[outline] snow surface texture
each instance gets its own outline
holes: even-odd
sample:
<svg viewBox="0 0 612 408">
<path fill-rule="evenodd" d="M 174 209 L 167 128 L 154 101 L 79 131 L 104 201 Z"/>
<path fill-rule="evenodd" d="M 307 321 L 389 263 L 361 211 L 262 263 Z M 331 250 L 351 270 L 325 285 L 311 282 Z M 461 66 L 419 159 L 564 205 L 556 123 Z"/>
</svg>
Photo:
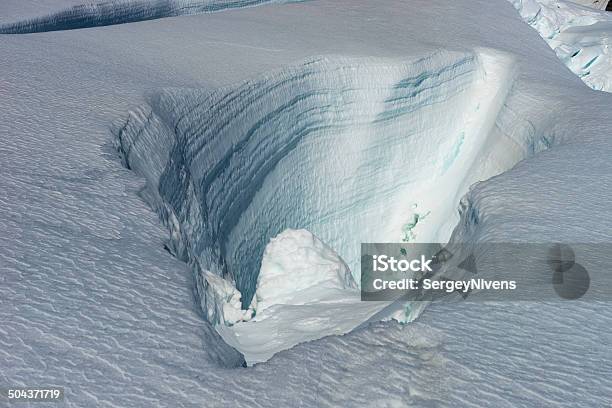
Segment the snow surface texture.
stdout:
<svg viewBox="0 0 612 408">
<path fill-rule="evenodd" d="M 588 7 L 560 0 L 510 0 L 526 22 L 531 26 L 536 29 L 563 62 L 590 87 L 597 90 L 612 92 L 612 52 L 610 48 L 612 43 L 612 13 L 594 10 Z M 604 4 L 601 8 L 606 9 Z"/>
<path fill-rule="evenodd" d="M 27 19 L 0 25 L 0 33 L 14 34 L 76 29 L 112 25 L 185 15 L 216 12 L 228 9 L 248 7 L 268 3 L 282 3 L 302 0 L 113 0 L 105 2 L 88 4 L 78 4 L 61 11 L 45 16 Z"/>
<path fill-rule="evenodd" d="M 545 134 L 537 133 L 534 124 L 516 117 L 512 109 L 504 105 L 514 80 L 515 64 L 509 56 L 483 49 L 470 54 L 440 51 L 413 60 L 359 59 L 336 57 L 316 58 L 291 68 L 216 91 L 190 90 L 167 90 L 152 96 L 148 106 L 133 112 L 116 132 L 125 164 L 146 178 L 150 187 L 145 196 L 171 231 L 171 251 L 194 267 L 201 307 L 211 323 L 232 328 L 217 327 L 226 340 L 234 331 L 241 339 L 227 341 L 244 354 L 248 363 L 258 362 L 297 343 L 348 331 L 380 311 L 384 303 L 362 303 L 356 290 L 328 292 L 328 287 L 295 277 L 307 268 L 296 260 L 296 266 L 275 271 L 280 291 L 261 290 L 257 282 L 271 271 L 261 261 L 267 241 L 288 228 L 306 228 L 340 254 L 337 269 L 346 261 L 356 281 L 360 281 L 360 242 L 396 242 L 418 240 L 422 242 L 446 242 L 458 220 L 457 204 L 472 183 L 499 174 L 521 160 L 551 145 Z M 307 332 L 294 323 L 306 315 L 313 320 Z M 396 317 L 403 322 L 417 317 L 407 307 L 408 315 Z M 304 292 L 318 292 L 321 298 L 303 299 Z M 274 312 L 261 313 L 265 304 L 278 305 Z M 304 245 L 296 239 L 294 250 Z"/>
<path fill-rule="evenodd" d="M 247 79 L 294 67 L 315 55 L 411 61 L 442 48 L 468 54 L 482 48 L 493 48 L 516 59 L 517 75 L 505 102 L 519 120 L 505 123 L 533 123 L 534 133 L 552 141 L 550 148 L 524 160 L 507 171 L 472 187 L 463 201 L 462 217 L 453 238 L 473 241 L 609 241 L 612 228 L 609 203 L 612 169 L 610 94 L 590 90 L 564 66 L 534 31 L 521 21 L 511 4 L 500 0 L 459 0 L 395 1 L 334 0 L 255 8 L 74 31 L 0 37 L 0 72 L 0 160 L 3 170 L 0 184 L 0 384 L 25 385 L 53 384 L 66 387 L 65 406 L 277 407 L 282 406 L 328 407 L 415 406 L 458 407 L 610 407 L 612 316 L 609 304 L 569 302 L 483 304 L 434 303 L 412 324 L 373 323 L 343 336 L 331 336 L 295 346 L 254 367 L 239 369 L 245 359 L 226 345 L 203 317 L 193 295 L 193 273 L 162 248 L 167 231 L 137 195 L 145 181 L 123 168 L 111 146 L 110 123 L 126 119 L 126 111 L 149 104 L 142 96 L 166 88 L 209 90 L 233 88 Z M 0 2 L 0 15 L 20 16 L 28 0 Z"/>
<path fill-rule="evenodd" d="M 574 3 L 580 4 L 602 10 L 605 10 L 608 4 L 608 0 L 568 0 Z"/>
</svg>

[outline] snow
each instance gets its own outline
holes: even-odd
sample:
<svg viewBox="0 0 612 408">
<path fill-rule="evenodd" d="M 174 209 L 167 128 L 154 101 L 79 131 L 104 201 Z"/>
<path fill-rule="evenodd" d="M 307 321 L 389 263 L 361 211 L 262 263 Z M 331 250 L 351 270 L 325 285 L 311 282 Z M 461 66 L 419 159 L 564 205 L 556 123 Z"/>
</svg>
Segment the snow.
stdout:
<svg viewBox="0 0 612 408">
<path fill-rule="evenodd" d="M 525 21 L 536 29 L 563 62 L 590 87 L 597 90 L 612 92 L 612 54 L 609 49 L 612 37 L 612 14 L 608 12 L 595 10 L 569 2 L 554 0 L 510 0 L 518 10 Z M 604 4 L 601 8 L 606 9 Z"/>
<path fill-rule="evenodd" d="M 324 0 L 77 30 L 0 37 L 0 66 L 0 155 L 4 170 L 0 182 L 0 322 L 0 384 L 25 385 L 55 384 L 66 387 L 66 406 L 385 406 L 598 407 L 610 405 L 612 316 L 607 303 L 581 302 L 513 303 L 434 303 L 409 325 L 371 322 L 347 333 L 305 342 L 280 352 L 266 362 L 242 370 L 245 358 L 228 346 L 205 319 L 191 265 L 181 262 L 193 248 L 179 246 L 182 220 L 169 218 L 159 223 L 160 208 L 148 209 L 156 198 L 146 184 L 166 162 L 160 139 L 150 140 L 149 167 L 124 169 L 113 147 L 115 124 L 124 125 L 128 113 L 145 112 L 159 95 L 203 95 L 239 89 L 239 85 L 294 70 L 318 55 L 341 67 L 348 60 L 409 69 L 415 60 L 441 52 L 438 68 L 457 56 L 475 56 L 472 81 L 448 83 L 457 87 L 457 98 L 415 114 L 414 123 L 423 122 L 422 141 L 435 136 L 445 147 L 436 165 L 441 169 L 472 142 L 478 161 L 456 160 L 458 180 L 445 203 L 458 221 L 450 239 L 459 241 L 572 242 L 609 242 L 612 227 L 609 207 L 610 185 L 610 94 L 589 90 L 559 59 L 506 1 L 445 1 L 385 2 Z M 477 109 L 488 112 L 469 124 L 442 106 L 469 110 L 475 97 L 488 101 Z M 447 230 L 430 212 L 415 225 L 417 238 Z M 427 214 L 428 206 L 407 199 L 406 212 L 394 233 L 403 238 L 403 223 L 413 224 L 414 214 Z M 238 304 L 229 274 L 214 293 L 228 300 L 214 305 Z M 318 312 L 303 308 L 292 316 L 300 330 L 309 331 Z M 349 319 L 334 309 L 328 313 L 330 328 L 364 320 L 368 314 Z M 28 2 L 2 2 L 0 15 L 21 15 Z M 312 231 L 350 267 L 346 248 Z M 172 128 L 166 132 L 147 132 L 150 137 L 177 136 Z M 237 318 L 223 308 L 216 310 L 234 322 Z M 246 331 L 253 321 L 231 325 Z M 386 213 L 377 213 L 373 225 L 386 219 Z M 426 131 L 439 120 L 440 132 Z M 164 130 L 169 117 L 155 123 Z M 362 74 L 372 65 L 360 64 Z M 277 316 L 290 311 L 280 307 Z"/>
<path fill-rule="evenodd" d="M 148 105 L 133 111 L 115 129 L 124 163 L 147 179 L 147 198 L 171 230 L 173 252 L 193 266 L 201 305 L 211 324 L 225 323 L 231 327 L 259 313 L 258 274 L 266 243 L 287 228 L 305 228 L 317 235 L 346 261 L 356 281 L 360 281 L 360 242 L 414 240 L 425 242 L 446 242 L 458 220 L 456 205 L 472 183 L 501 173 L 522 159 L 548 146 L 548 141 L 515 116 L 504 104 L 515 77 L 515 60 L 509 55 L 480 47 L 469 53 L 437 51 L 408 61 L 380 58 L 315 57 L 289 68 L 214 91 L 170 89 L 151 96 Z M 250 363 L 255 362 L 249 340 L 282 350 L 304 341 L 339 332 L 338 328 L 325 322 L 319 330 L 314 322 L 306 335 L 292 328 L 303 311 L 294 306 L 274 317 L 274 328 L 255 319 L 240 343 L 232 342 Z M 341 296 L 354 299 L 345 305 L 348 321 L 344 330 L 350 330 L 377 313 L 382 306 L 371 304 L 366 315 L 351 314 L 360 296 L 355 292 Z M 289 282 L 295 292 L 310 289 L 310 283 L 292 279 L 290 272 L 282 280 Z M 210 273 L 223 277 L 225 282 L 212 283 Z M 371 219 L 384 212 L 386 219 L 372 224 Z M 243 330 L 237 327 L 217 329 L 224 333 Z M 241 299 L 244 312 L 235 310 L 237 297 Z M 266 334 L 276 337 L 265 342 L 258 339 Z M 226 298 L 228 305 L 216 304 Z M 409 314 L 402 321 L 417 317 Z"/>
<path fill-rule="evenodd" d="M 207 320 L 212 323 L 219 323 L 230 326 L 238 322 L 250 320 L 254 314 L 254 310 L 250 309 L 246 310 L 242 309 L 241 294 L 232 283 L 209 271 L 203 270 L 201 273 L 201 286 L 205 292 L 201 299 Z"/>
<path fill-rule="evenodd" d="M 0 26 L 0 33 L 16 34 L 85 28 L 129 23 L 169 17 L 222 11 L 226 9 L 250 7 L 266 3 L 281 3 L 302 0 L 162 0 L 114 0 L 97 3 L 79 3 L 72 5 L 72 0 L 60 0 L 67 3 L 70 7 L 41 16 L 39 9 L 36 16 L 6 23 Z M 55 4 L 54 10 L 61 4 Z"/>
<path fill-rule="evenodd" d="M 262 317 L 266 309 L 275 304 L 298 305 L 309 302 L 318 303 L 323 291 L 356 290 L 358 286 L 345 263 L 335 252 L 307 230 L 285 230 L 276 237 L 271 239 L 264 252 L 261 268 L 258 278 L 256 296 L 258 318 Z"/>
<path fill-rule="evenodd" d="M 602 10 L 605 10 L 607 5 L 608 5 L 608 0 L 568 0 L 571 1 L 571 2 L 591 7 Z"/>
</svg>

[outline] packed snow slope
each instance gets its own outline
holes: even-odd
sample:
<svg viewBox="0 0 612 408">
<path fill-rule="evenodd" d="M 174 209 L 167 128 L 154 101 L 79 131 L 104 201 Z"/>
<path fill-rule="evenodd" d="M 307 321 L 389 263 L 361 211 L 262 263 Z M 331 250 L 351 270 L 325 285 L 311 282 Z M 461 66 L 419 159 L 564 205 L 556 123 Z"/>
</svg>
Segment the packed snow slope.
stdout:
<svg viewBox="0 0 612 408">
<path fill-rule="evenodd" d="M 612 228 L 609 202 L 612 172 L 610 135 L 612 120 L 604 114 L 612 104 L 609 94 L 592 91 L 560 63 L 556 56 L 506 1 L 420 1 L 333 1 L 270 6 L 83 30 L 0 36 L 0 69 L 0 154 L 3 171 L 0 181 L 0 279 L 0 384 L 21 385 L 53 384 L 66 387 L 66 406 L 351 406 L 528 407 L 539 406 L 610 406 L 612 363 L 608 345 L 612 340 L 612 313 L 606 304 L 571 302 L 504 304 L 434 304 L 413 324 L 377 323 L 349 334 L 303 343 L 251 368 L 240 369 L 244 359 L 223 342 L 201 312 L 194 293 L 196 285 L 190 267 L 163 249 L 169 233 L 139 195 L 147 180 L 124 168 L 112 145 L 112 124 L 124 121 L 128 111 L 138 112 L 165 88 L 210 90 L 231 88 L 244 81 L 299 65 L 315 55 L 410 61 L 442 49 L 469 54 L 486 47 L 514 57 L 518 72 L 504 105 L 551 142 L 551 146 L 469 190 L 453 239 L 536 241 L 609 241 Z M 0 9 L 17 16 L 28 2 L 2 2 Z"/>
<path fill-rule="evenodd" d="M 612 13 L 562 0 L 510 0 L 525 21 L 536 30 L 568 67 L 572 71 L 593 89 L 612 92 L 612 54 L 610 47 L 612 40 Z M 604 4 L 600 9 L 606 9 Z"/>
</svg>

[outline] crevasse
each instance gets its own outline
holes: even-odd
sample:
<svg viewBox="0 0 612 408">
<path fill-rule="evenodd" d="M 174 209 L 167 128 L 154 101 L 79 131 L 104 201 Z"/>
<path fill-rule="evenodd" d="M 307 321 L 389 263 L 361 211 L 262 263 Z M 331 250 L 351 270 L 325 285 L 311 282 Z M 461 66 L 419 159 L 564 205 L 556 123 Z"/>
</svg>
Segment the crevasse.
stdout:
<svg viewBox="0 0 612 408">
<path fill-rule="evenodd" d="M 78 5 L 47 15 L 4 24 L 0 24 L 0 34 L 18 34 L 53 31 L 77 29 L 129 23 L 177 16 L 216 12 L 231 9 L 256 6 L 267 3 L 282 3 L 295 2 L 304 0 L 113 0 L 96 3 Z"/>
<path fill-rule="evenodd" d="M 386 306 L 377 302 L 360 302 L 358 289 L 342 276 L 344 267 L 327 267 L 345 283 L 318 288 L 318 282 L 332 282 L 324 279 L 292 279 L 292 274 L 314 272 L 321 259 L 346 264 L 355 282 L 359 282 L 360 243 L 401 241 L 446 242 L 458 220 L 457 205 L 471 184 L 502 172 L 550 143 L 537 134 L 532 124 L 516 118 L 505 102 L 512 91 L 515 64 L 509 56 L 481 48 L 473 52 L 437 51 L 428 55 L 403 60 L 374 58 L 320 57 L 228 87 L 217 89 L 165 89 L 151 97 L 148 105 L 132 110 L 126 121 L 116 128 L 117 143 L 125 164 L 147 179 L 144 196 L 170 230 L 170 250 L 194 268 L 200 305 L 226 341 L 244 353 L 248 363 L 260 361 L 299 342 L 348 331 L 381 312 Z M 279 248 L 304 247 L 306 241 L 320 249 L 301 255 L 308 268 L 300 268 L 279 260 Z M 270 258 L 263 269 L 261 261 L 268 242 L 279 234 L 285 237 L 267 252 Z M 288 286 L 290 290 L 270 290 L 270 282 Z M 297 319 L 310 321 L 308 327 L 292 326 Z M 263 275 L 268 289 L 257 290 Z M 308 230 L 294 235 L 287 229 Z M 398 316 L 407 321 L 415 316 Z"/>
</svg>

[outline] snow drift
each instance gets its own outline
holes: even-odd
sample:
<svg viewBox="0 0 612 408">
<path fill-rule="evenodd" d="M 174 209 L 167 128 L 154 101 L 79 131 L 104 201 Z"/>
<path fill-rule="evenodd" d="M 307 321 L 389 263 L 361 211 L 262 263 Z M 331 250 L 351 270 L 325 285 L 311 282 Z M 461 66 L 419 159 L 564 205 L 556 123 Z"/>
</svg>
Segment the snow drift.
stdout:
<svg viewBox="0 0 612 408">
<path fill-rule="evenodd" d="M 470 52 L 437 51 L 423 57 L 405 60 L 331 56 L 318 58 L 229 87 L 209 91 L 198 89 L 166 89 L 151 96 L 149 104 L 133 111 L 115 131 L 125 164 L 148 179 L 144 197 L 158 213 L 171 232 L 170 250 L 194 268 L 201 308 L 225 339 L 244 353 L 248 363 L 265 360 L 279 350 L 332 333 L 345 333 L 379 312 L 386 305 L 375 302 L 361 302 L 353 281 L 359 282 L 360 243 L 404 241 L 445 242 L 458 220 L 457 204 L 470 185 L 512 167 L 517 161 L 549 146 L 551 141 L 536 131 L 534 124 L 518 118 L 506 103 L 514 78 L 514 62 L 509 56 L 486 48 Z M 288 254 L 306 246 L 317 255 L 312 263 L 297 256 L 295 267 L 278 267 L 280 241 Z M 309 328 L 298 328 L 294 321 L 310 316 Z M 286 229 L 306 229 L 315 236 L 307 238 Z M 345 284 L 333 286 L 333 297 L 324 286 L 331 279 Z M 323 273 L 327 278 L 303 279 L 308 273 L 315 277 Z M 415 318 L 408 307 L 403 320 Z M 275 305 L 274 311 L 265 311 L 263 305 Z M 325 319 L 316 317 L 331 312 Z"/>
</svg>

